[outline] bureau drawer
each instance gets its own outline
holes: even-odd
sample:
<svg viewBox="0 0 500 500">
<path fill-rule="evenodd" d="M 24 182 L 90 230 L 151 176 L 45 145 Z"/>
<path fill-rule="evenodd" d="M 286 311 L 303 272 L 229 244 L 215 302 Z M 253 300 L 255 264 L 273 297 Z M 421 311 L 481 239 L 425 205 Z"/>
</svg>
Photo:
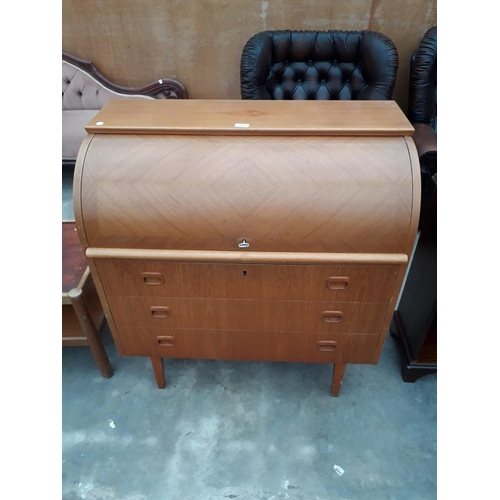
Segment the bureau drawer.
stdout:
<svg viewBox="0 0 500 500">
<path fill-rule="evenodd" d="M 159 328 L 143 328 L 121 327 L 119 333 L 125 355 L 149 356 L 156 355 L 168 358 L 188 358 L 269 361 L 344 363 L 373 363 L 379 336 L 358 334 L 351 335 L 326 333 L 260 332 L 236 330 L 184 329 L 170 331 Z"/>
<path fill-rule="evenodd" d="M 207 329 L 292 331 L 299 332 L 309 331 L 315 332 L 362 333 L 379 334 L 384 321 L 387 305 L 375 303 L 352 303 L 280 301 L 209 299 L 194 299 L 109 296 L 108 301 L 116 326 L 157 327 L 172 329 L 184 328 Z"/>
<path fill-rule="evenodd" d="M 217 298 L 283 300 L 366 302 L 388 302 L 392 296 L 399 269 L 398 265 L 352 266 L 244 264 L 192 263 L 172 263 L 150 260 L 96 259 L 95 264 L 107 295 L 151 296 L 198 298 Z"/>
</svg>

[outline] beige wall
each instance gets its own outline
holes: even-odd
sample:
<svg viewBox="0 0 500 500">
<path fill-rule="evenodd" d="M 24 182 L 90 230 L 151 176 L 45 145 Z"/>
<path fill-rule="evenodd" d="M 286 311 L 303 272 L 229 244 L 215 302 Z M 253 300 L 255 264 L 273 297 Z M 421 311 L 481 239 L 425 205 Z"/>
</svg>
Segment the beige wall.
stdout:
<svg viewBox="0 0 500 500">
<path fill-rule="evenodd" d="M 175 78 L 185 85 L 191 99 L 240 99 L 239 84 L 239 66 L 242 49 L 248 38 L 262 30 L 295 29 L 327 30 L 331 29 L 354 30 L 369 29 L 382 32 L 393 40 L 398 50 L 400 62 L 395 91 L 393 97 L 406 112 L 410 55 L 427 29 L 437 24 L 436 0 L 205 0 L 62 0 L 62 46 L 64 51 L 81 58 L 89 60 L 109 79 L 118 84 L 129 86 L 143 85 L 161 78 Z"/>
</svg>

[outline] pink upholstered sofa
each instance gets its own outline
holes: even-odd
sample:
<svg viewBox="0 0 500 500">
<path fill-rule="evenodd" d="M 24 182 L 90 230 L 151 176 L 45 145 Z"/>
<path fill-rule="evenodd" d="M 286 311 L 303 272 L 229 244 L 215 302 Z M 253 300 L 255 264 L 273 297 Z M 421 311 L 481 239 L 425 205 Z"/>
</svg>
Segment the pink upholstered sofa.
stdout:
<svg viewBox="0 0 500 500">
<path fill-rule="evenodd" d="M 184 86 L 178 81 L 171 79 L 161 79 L 146 86 L 133 88 L 120 86 L 111 82 L 98 72 L 91 62 L 80 59 L 63 52 L 62 57 L 62 165 L 74 165 L 80 145 L 86 135 L 85 126 L 92 118 L 110 99 L 117 98 L 168 99 L 187 99 L 188 95 Z"/>
</svg>

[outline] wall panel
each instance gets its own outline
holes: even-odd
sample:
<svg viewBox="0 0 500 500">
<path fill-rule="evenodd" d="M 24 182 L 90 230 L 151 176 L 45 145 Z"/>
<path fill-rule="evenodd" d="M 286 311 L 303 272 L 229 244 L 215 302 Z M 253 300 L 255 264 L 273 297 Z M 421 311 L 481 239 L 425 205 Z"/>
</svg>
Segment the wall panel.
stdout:
<svg viewBox="0 0 500 500">
<path fill-rule="evenodd" d="M 394 41 L 400 56 L 400 66 L 394 97 L 402 108 L 406 111 L 410 55 L 427 29 L 436 24 L 436 0 L 267 0 L 207 0 L 203 1 L 159 0 L 62 0 L 62 46 L 64 51 L 92 62 L 107 77 L 115 83 L 128 86 L 142 85 L 160 78 L 176 78 L 188 88 L 190 98 L 239 99 L 239 63 L 244 44 L 252 35 L 262 30 L 289 29 L 349 29 L 353 30 L 370 29 L 383 32 Z"/>
</svg>

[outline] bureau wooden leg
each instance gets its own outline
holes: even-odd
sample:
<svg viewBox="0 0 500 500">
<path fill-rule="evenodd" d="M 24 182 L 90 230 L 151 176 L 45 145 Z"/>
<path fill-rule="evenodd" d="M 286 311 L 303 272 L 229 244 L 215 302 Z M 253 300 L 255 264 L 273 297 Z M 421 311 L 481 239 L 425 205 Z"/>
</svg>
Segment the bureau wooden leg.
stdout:
<svg viewBox="0 0 500 500">
<path fill-rule="evenodd" d="M 95 325 L 83 296 L 82 289 L 80 288 L 75 288 L 69 291 L 68 295 L 82 329 L 87 339 L 89 346 L 101 373 L 104 378 L 110 378 L 114 372 L 104 347 L 100 339 Z"/>
<path fill-rule="evenodd" d="M 342 364 L 336 363 L 333 368 L 332 392 L 332 397 L 338 397 L 340 389 L 346 366 L 346 364 Z"/>
<path fill-rule="evenodd" d="M 165 387 L 164 369 L 163 362 L 163 358 L 158 356 L 152 356 L 151 359 L 152 364 L 157 383 L 159 389 L 160 388 L 161 389 Z"/>
</svg>

